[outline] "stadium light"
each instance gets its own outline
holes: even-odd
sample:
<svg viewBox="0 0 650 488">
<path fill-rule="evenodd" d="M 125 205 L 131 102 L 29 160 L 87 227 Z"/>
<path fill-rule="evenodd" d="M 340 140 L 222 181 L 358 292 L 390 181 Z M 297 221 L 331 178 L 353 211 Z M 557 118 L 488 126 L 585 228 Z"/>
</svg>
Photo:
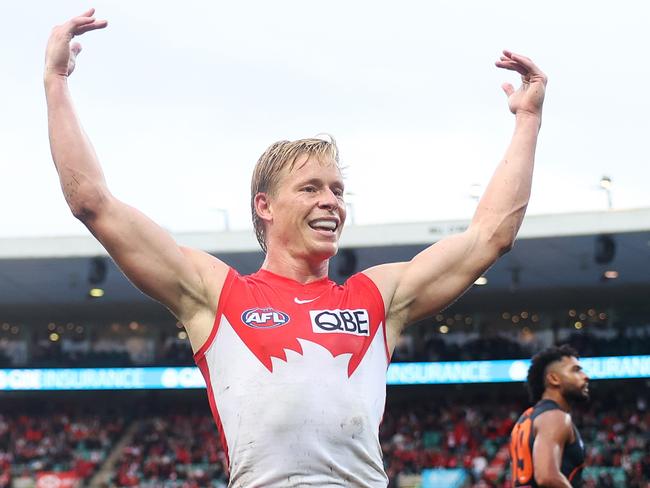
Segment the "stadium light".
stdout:
<svg viewBox="0 0 650 488">
<path fill-rule="evenodd" d="M 617 279 L 619 276 L 619 275 L 618 271 L 614 270 L 608 270 L 603 273 L 603 278 L 607 280 Z"/>
<path fill-rule="evenodd" d="M 611 189 L 611 183 L 612 185 L 611 178 L 607 176 L 603 176 L 600 181 L 600 185 L 603 189 L 607 190 Z"/>
<path fill-rule="evenodd" d="M 103 289 L 101 288 L 91 288 L 89 291 L 89 296 L 93 298 L 98 298 L 103 297 L 105 293 Z"/>
<path fill-rule="evenodd" d="M 612 210 L 612 202 L 611 193 L 612 181 L 610 177 L 608 176 L 602 176 L 600 181 L 599 184 L 601 188 L 602 189 L 606 192 L 608 201 L 608 209 Z"/>
</svg>

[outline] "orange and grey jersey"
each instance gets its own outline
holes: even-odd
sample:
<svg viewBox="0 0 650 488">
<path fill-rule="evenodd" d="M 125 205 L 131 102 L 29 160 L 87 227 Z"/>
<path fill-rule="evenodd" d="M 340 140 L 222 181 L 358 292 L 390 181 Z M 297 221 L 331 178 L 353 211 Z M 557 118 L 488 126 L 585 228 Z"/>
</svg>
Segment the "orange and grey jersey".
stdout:
<svg viewBox="0 0 650 488">
<path fill-rule="evenodd" d="M 511 468 L 513 487 L 519 487 L 534 488 L 538 487 L 534 475 L 533 448 L 535 437 L 534 422 L 536 417 L 549 410 L 560 409 L 559 405 L 551 400 L 545 399 L 540 401 L 534 406 L 527 409 L 519 418 L 512 431 L 510 445 Z M 581 485 L 582 470 L 584 466 L 585 454 L 584 444 L 577 428 L 572 424 L 575 440 L 564 446 L 561 464 L 561 473 L 565 475 L 573 487 L 577 487 Z"/>
<path fill-rule="evenodd" d="M 384 470 L 378 432 L 385 404 L 386 372 L 389 362 L 385 329 L 385 312 L 382 298 L 375 284 L 362 272 L 350 277 L 344 285 L 338 285 L 326 278 L 305 285 L 265 270 L 243 277 L 231 268 L 222 289 L 212 334 L 194 357 L 207 383 L 209 401 L 230 465 L 230 487 L 347 487 L 386 488 L 388 480 Z"/>
</svg>

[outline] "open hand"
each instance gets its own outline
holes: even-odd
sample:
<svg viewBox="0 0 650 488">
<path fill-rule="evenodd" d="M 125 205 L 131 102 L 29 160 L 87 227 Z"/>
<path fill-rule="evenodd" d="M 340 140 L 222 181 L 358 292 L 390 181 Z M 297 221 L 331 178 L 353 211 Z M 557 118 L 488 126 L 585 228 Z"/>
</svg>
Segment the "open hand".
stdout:
<svg viewBox="0 0 650 488">
<path fill-rule="evenodd" d="M 546 75 L 527 57 L 504 50 L 503 54 L 495 64 L 497 67 L 518 72 L 521 76 L 522 84 L 516 91 L 510 83 L 505 83 L 501 86 L 508 97 L 508 104 L 510 109 L 513 114 L 527 114 L 541 117 L 542 109 L 547 81 Z"/>
<path fill-rule="evenodd" d="M 79 16 L 73 18 L 61 25 L 54 27 L 49 38 L 46 51 L 45 64 L 45 76 L 60 76 L 67 77 L 72 73 L 75 67 L 76 57 L 81 50 L 81 45 L 76 42 L 72 43 L 73 38 L 86 32 L 93 30 L 105 28 L 107 25 L 107 20 L 97 20 L 93 17 L 95 9 L 91 8 Z"/>
</svg>

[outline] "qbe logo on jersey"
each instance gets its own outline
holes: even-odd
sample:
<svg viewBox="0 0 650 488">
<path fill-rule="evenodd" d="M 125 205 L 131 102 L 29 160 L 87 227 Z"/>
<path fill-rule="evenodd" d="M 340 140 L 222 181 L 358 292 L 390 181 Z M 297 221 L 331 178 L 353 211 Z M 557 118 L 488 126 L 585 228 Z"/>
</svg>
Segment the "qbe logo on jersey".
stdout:
<svg viewBox="0 0 650 488">
<path fill-rule="evenodd" d="M 367 309 L 344 310 L 337 309 L 333 310 L 309 310 L 311 320 L 312 328 L 315 333 L 345 333 L 360 336 L 369 336 L 369 317 Z"/>
</svg>

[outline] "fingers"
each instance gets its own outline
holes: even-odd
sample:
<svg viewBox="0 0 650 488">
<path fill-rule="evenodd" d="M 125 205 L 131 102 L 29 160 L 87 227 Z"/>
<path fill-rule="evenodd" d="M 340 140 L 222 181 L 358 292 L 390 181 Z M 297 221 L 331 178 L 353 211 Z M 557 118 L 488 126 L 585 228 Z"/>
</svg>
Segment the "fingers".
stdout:
<svg viewBox="0 0 650 488">
<path fill-rule="evenodd" d="M 518 72 L 523 76 L 529 76 L 546 81 L 546 76 L 533 62 L 530 58 L 504 49 L 503 54 L 495 64 L 498 67 Z"/>
<path fill-rule="evenodd" d="M 74 35 L 80 35 L 86 32 L 93 30 L 105 28 L 108 24 L 106 20 L 96 20 L 93 15 L 94 15 L 95 9 L 91 8 L 79 16 L 72 18 L 68 23 L 68 30 Z"/>
<path fill-rule="evenodd" d="M 518 54 L 512 52 L 504 49 L 503 53 L 505 57 L 514 61 L 525 67 L 531 74 L 542 74 L 542 71 L 535 65 L 531 59 L 525 56 Z"/>
<path fill-rule="evenodd" d="M 510 97 L 515 91 L 513 85 L 509 83 L 503 83 L 501 86 L 507 97 Z"/>
<path fill-rule="evenodd" d="M 94 20 L 93 16 L 96 9 L 92 8 L 78 16 L 71 19 L 70 22 L 71 24 L 76 26 L 85 24 L 93 21 Z"/>
<path fill-rule="evenodd" d="M 524 65 L 520 63 L 516 60 L 512 58 L 512 54 L 508 51 L 504 51 L 502 56 L 500 58 L 495 64 L 497 67 L 517 72 L 523 76 L 528 74 L 529 72 L 528 68 Z"/>
<path fill-rule="evenodd" d="M 105 28 L 109 23 L 105 20 L 93 20 L 93 21 L 80 26 L 73 30 L 73 35 L 80 35 L 86 32 L 93 30 L 101 29 Z"/>
</svg>

